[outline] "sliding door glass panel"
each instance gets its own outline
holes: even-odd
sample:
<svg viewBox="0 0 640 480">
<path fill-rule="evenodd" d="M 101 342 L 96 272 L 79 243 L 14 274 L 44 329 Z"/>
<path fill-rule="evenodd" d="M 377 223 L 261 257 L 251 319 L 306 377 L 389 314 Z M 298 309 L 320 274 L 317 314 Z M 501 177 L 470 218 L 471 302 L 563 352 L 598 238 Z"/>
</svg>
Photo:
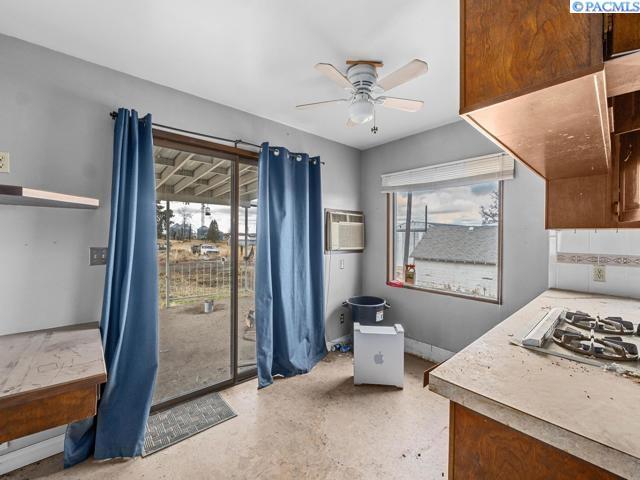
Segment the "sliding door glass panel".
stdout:
<svg viewBox="0 0 640 480">
<path fill-rule="evenodd" d="M 160 299 L 159 330 L 160 334 L 159 367 L 153 403 L 158 404 L 233 379 L 231 322 L 233 309 L 231 302 L 232 275 L 230 238 L 233 162 L 212 157 L 156 146 L 154 150 L 156 166 L 158 209 L 158 250 Z"/>
<path fill-rule="evenodd" d="M 238 246 L 238 373 L 241 375 L 256 370 L 255 295 L 256 228 L 257 212 L 258 166 L 254 165 L 241 164 L 239 168 Z"/>
</svg>

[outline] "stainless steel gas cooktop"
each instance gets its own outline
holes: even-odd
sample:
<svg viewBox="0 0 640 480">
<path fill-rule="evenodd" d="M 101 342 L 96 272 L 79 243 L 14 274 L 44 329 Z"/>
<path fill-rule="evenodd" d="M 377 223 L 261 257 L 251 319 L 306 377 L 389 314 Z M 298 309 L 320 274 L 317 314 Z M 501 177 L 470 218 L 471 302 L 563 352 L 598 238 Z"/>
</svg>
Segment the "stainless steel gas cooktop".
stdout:
<svg viewBox="0 0 640 480">
<path fill-rule="evenodd" d="M 522 346 L 553 355 L 586 363 L 605 366 L 615 363 L 620 363 L 625 370 L 640 373 L 640 325 L 619 316 L 594 316 L 582 311 L 571 311 L 560 308 L 554 308 L 546 313 L 524 336 L 520 342 Z"/>
</svg>

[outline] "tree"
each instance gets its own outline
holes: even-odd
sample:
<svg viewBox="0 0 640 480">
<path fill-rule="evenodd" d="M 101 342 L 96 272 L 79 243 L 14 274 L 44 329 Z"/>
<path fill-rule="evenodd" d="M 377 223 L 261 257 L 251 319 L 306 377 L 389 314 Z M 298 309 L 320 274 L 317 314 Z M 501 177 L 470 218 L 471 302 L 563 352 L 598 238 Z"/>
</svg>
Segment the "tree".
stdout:
<svg viewBox="0 0 640 480">
<path fill-rule="evenodd" d="M 210 224 L 207 234 L 207 239 L 210 241 L 214 242 L 218 242 L 223 240 L 223 234 L 219 229 L 217 221 L 213 219 Z"/>
<path fill-rule="evenodd" d="M 192 214 L 191 210 L 187 204 L 183 204 L 183 205 L 179 207 L 177 212 L 182 218 L 182 227 L 180 231 L 179 240 L 191 239 L 191 220 Z"/>
<path fill-rule="evenodd" d="M 165 233 L 169 231 L 169 224 L 171 223 L 171 219 L 174 215 L 172 209 L 165 210 L 165 206 L 159 201 L 157 201 L 156 206 L 157 235 L 158 238 L 161 238 Z M 167 214 L 168 216 L 169 222 L 167 222 Z"/>
<path fill-rule="evenodd" d="M 490 196 L 491 200 L 489 206 L 480 206 L 480 213 L 482 217 L 482 225 L 497 224 L 499 220 L 499 195 L 498 191 L 491 191 Z"/>
</svg>

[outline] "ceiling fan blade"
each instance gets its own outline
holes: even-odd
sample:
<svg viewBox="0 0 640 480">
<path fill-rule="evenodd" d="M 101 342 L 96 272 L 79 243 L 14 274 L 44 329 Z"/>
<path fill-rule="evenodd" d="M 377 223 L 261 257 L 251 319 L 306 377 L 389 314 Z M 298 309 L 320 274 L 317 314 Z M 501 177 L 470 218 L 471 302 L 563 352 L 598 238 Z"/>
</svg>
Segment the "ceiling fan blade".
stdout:
<svg viewBox="0 0 640 480">
<path fill-rule="evenodd" d="M 393 97 L 380 97 L 376 100 L 380 100 L 383 107 L 409 112 L 417 112 L 423 107 L 424 101 L 406 99 Z"/>
<path fill-rule="evenodd" d="M 317 102 L 304 104 L 296 105 L 296 108 L 301 109 L 305 109 L 329 104 L 342 103 L 350 101 L 347 99 L 336 99 L 334 100 L 323 101 Z"/>
<path fill-rule="evenodd" d="M 343 88 L 352 89 L 353 87 L 351 83 L 344 74 L 340 72 L 337 68 L 330 64 L 326 63 L 317 63 L 314 68 L 328 78 Z"/>
<path fill-rule="evenodd" d="M 350 119 L 352 118 L 349 118 L 346 123 L 346 126 L 350 128 L 357 126 L 357 124 Z"/>
<path fill-rule="evenodd" d="M 421 60 L 415 59 L 406 65 L 385 77 L 381 80 L 377 82 L 378 86 L 385 91 L 389 90 L 407 82 L 417 77 L 427 73 L 428 69 L 427 63 Z"/>
</svg>

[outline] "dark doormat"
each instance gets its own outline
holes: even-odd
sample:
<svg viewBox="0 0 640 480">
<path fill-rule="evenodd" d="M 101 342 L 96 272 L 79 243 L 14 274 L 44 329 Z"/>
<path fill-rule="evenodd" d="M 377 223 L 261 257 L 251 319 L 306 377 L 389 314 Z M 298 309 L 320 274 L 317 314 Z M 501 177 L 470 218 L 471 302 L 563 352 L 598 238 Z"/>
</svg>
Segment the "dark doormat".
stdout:
<svg viewBox="0 0 640 480">
<path fill-rule="evenodd" d="M 214 392 L 180 404 L 163 411 L 153 413 L 149 415 L 145 436 L 143 457 L 147 456 L 236 416 L 236 414 L 218 393 Z"/>
</svg>

